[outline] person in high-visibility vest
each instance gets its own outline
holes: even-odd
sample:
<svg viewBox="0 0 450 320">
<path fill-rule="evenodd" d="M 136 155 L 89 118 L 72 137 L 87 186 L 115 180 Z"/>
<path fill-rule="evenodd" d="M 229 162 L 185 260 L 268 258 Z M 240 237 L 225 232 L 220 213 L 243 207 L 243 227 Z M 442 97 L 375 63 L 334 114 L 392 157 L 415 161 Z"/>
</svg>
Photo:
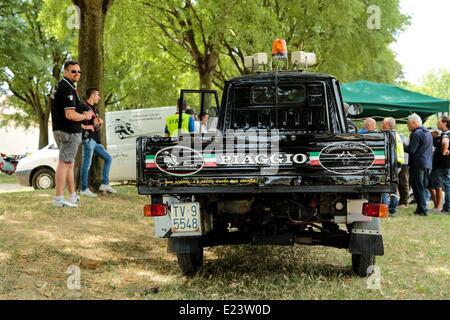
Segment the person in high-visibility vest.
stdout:
<svg viewBox="0 0 450 320">
<path fill-rule="evenodd" d="M 409 174 L 409 164 L 408 166 L 409 156 L 405 150 L 404 157 L 404 162 L 401 167 L 399 174 L 399 181 L 398 188 L 400 197 L 399 202 L 398 208 L 404 209 L 408 207 L 410 195 Z M 400 137 L 402 141 L 404 150 L 409 144 L 409 138 L 400 133 Z"/>
<path fill-rule="evenodd" d="M 398 132 L 395 131 L 396 121 L 393 117 L 388 117 L 383 120 L 382 125 L 382 129 L 386 131 L 391 131 L 395 134 L 396 148 L 395 146 L 396 154 L 396 160 L 398 167 L 398 172 L 405 161 L 405 154 L 402 140 Z M 398 191 L 394 194 L 389 195 L 388 193 L 383 193 L 383 203 L 389 205 L 389 217 L 396 217 L 396 211 L 399 199 Z"/>
<path fill-rule="evenodd" d="M 166 123 L 165 132 L 167 136 L 172 137 L 178 137 L 179 117 L 179 113 L 180 107 L 183 112 L 182 114 L 181 127 L 181 133 L 191 133 L 195 131 L 195 120 L 191 115 L 184 112 L 189 107 L 186 101 L 178 99 L 177 103 L 177 107 L 178 111 L 173 115 L 166 117 Z"/>
</svg>

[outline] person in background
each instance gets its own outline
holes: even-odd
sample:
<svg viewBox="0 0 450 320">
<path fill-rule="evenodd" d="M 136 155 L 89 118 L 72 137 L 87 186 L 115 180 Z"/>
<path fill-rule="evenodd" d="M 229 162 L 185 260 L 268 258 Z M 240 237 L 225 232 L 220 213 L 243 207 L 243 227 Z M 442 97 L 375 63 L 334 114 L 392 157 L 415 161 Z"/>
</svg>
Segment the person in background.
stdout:
<svg viewBox="0 0 450 320">
<path fill-rule="evenodd" d="M 80 172 L 81 195 L 89 197 L 97 197 L 97 195 L 90 190 L 88 184 L 88 174 L 94 153 L 104 160 L 101 185 L 100 185 L 99 190 L 103 192 L 116 193 L 118 192 L 109 185 L 109 175 L 112 161 L 112 157 L 100 142 L 100 130 L 104 123 L 104 121 L 100 117 L 96 106 L 101 99 L 99 91 L 97 88 L 88 88 L 86 91 L 86 97 L 87 99 L 82 106 L 82 111 L 91 111 L 95 115 L 92 119 L 82 123 L 83 135 L 83 157 Z"/>
<path fill-rule="evenodd" d="M 190 115 L 194 120 L 195 121 L 197 120 L 196 117 L 194 110 L 190 109 L 192 108 L 187 108 L 185 111 L 185 113 Z"/>
<path fill-rule="evenodd" d="M 203 134 L 208 132 L 208 123 L 209 115 L 206 113 L 204 112 L 199 114 L 200 126 L 200 132 L 203 133 Z"/>
<path fill-rule="evenodd" d="M 410 181 L 417 204 L 417 208 L 415 214 L 422 216 L 428 216 L 427 201 L 427 188 L 432 167 L 433 141 L 431 134 L 427 129 L 423 127 L 421 118 L 416 114 L 411 114 L 408 118 L 408 128 L 411 132 L 409 144 L 405 151 L 409 153 Z"/>
<path fill-rule="evenodd" d="M 439 153 L 441 142 L 441 133 L 439 129 L 435 128 L 429 128 L 433 138 L 433 161 L 432 170 L 430 174 L 430 179 L 428 184 L 428 188 L 434 205 L 433 212 L 440 212 L 442 209 L 442 196 L 443 176 L 438 164 Z"/>
<path fill-rule="evenodd" d="M 396 121 L 393 117 L 388 117 L 383 120 L 382 125 L 382 129 L 385 131 L 392 131 L 395 136 L 396 146 L 396 159 L 398 171 L 399 174 L 400 169 L 404 162 L 404 150 L 402 141 L 399 133 L 395 131 Z M 387 193 L 383 193 L 383 203 L 389 205 L 389 217 L 396 217 L 396 211 L 399 195 L 398 197 L 398 191 L 390 195 Z"/>
<path fill-rule="evenodd" d="M 75 85 L 80 80 L 81 72 L 79 63 L 75 61 L 66 61 L 64 64 L 64 77 L 59 82 L 54 93 L 51 106 L 52 126 L 54 138 L 59 150 L 59 157 L 55 175 L 55 183 L 56 193 L 52 203 L 55 207 L 61 207 L 76 208 L 80 199 L 75 190 L 74 169 L 74 163 L 78 148 L 82 140 L 82 133 L 81 122 L 92 119 L 92 112 L 81 112 L 81 102 Z M 64 197 L 64 187 L 67 186 L 70 196 L 67 202 Z"/>
<path fill-rule="evenodd" d="M 182 114 L 181 133 L 193 133 L 195 130 L 195 123 L 194 119 L 191 115 L 186 113 L 186 110 L 189 109 L 186 101 L 184 100 L 178 99 L 177 104 L 177 110 L 176 114 L 166 117 L 166 123 L 165 132 L 166 136 L 170 137 L 174 137 L 178 136 L 179 118 L 179 111 L 182 110 L 183 112 Z"/>
<path fill-rule="evenodd" d="M 436 157 L 434 164 L 438 169 L 440 173 L 445 194 L 445 198 L 442 210 L 441 212 L 445 214 L 450 214 L 450 152 L 449 148 L 450 138 L 450 118 L 446 117 L 440 117 L 438 120 L 438 127 L 442 132 L 440 139 L 440 145 L 438 145 L 435 151 L 434 157 Z"/>
<path fill-rule="evenodd" d="M 399 184 L 398 188 L 400 197 L 399 204 L 397 207 L 402 209 L 408 207 L 409 199 L 410 195 L 409 172 L 409 165 L 408 167 L 409 156 L 406 151 L 404 154 L 404 162 L 401 167 L 399 174 Z M 409 139 L 400 133 L 400 137 L 402 141 L 404 150 L 406 149 L 409 144 Z"/>
<path fill-rule="evenodd" d="M 372 118 L 366 118 L 364 122 L 363 128 L 359 130 L 358 129 L 358 133 L 362 133 L 373 132 L 377 129 L 377 126 L 376 121 Z"/>
</svg>

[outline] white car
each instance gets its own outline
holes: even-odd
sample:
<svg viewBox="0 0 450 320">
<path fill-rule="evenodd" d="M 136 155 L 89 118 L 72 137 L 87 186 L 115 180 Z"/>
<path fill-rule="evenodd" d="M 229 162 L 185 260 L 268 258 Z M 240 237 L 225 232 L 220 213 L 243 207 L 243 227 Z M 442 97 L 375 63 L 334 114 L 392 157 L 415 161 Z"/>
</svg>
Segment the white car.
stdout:
<svg viewBox="0 0 450 320">
<path fill-rule="evenodd" d="M 15 173 L 18 183 L 25 186 L 32 186 L 36 189 L 52 189 L 55 185 L 55 173 L 59 152 L 54 142 L 45 147 L 21 159 L 18 164 Z"/>
<path fill-rule="evenodd" d="M 25 186 L 32 186 L 36 189 L 42 190 L 54 188 L 55 186 L 55 173 L 58 160 L 59 152 L 55 143 L 51 143 L 45 147 L 20 160 L 15 173 L 18 183 Z M 135 161 L 132 157 L 128 157 L 125 151 L 118 152 L 117 146 L 113 146 L 113 150 L 109 150 L 113 158 L 109 179 L 113 182 L 124 181 L 131 181 L 136 179 Z"/>
</svg>

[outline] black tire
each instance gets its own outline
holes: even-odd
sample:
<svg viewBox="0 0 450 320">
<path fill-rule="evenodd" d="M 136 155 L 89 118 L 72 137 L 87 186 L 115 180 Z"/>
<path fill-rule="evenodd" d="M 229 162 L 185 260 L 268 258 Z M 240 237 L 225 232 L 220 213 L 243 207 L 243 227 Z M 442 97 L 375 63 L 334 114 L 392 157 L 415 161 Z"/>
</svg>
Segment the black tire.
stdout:
<svg viewBox="0 0 450 320">
<path fill-rule="evenodd" d="M 363 277 L 367 277 L 368 275 L 368 270 L 369 266 L 374 265 L 375 265 L 375 257 L 374 255 L 370 255 L 352 254 L 352 268 L 353 270 L 358 276 Z"/>
<path fill-rule="evenodd" d="M 203 264 L 203 248 L 200 248 L 200 251 L 196 252 L 184 253 L 176 253 L 177 257 L 178 263 L 183 274 L 183 275 L 187 276 L 191 276 L 196 274 L 201 268 Z"/>
<path fill-rule="evenodd" d="M 51 189 L 55 187 L 55 174 L 53 170 L 45 168 L 41 169 L 40 169 L 33 175 L 32 180 L 32 185 L 34 189 L 39 190 L 46 190 Z"/>
</svg>

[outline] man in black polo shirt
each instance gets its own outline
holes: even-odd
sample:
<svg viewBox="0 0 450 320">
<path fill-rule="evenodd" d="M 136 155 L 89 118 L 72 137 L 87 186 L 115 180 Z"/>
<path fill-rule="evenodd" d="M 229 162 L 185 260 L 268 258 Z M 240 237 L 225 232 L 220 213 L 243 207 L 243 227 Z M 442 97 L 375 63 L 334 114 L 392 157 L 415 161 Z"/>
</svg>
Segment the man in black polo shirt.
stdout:
<svg viewBox="0 0 450 320">
<path fill-rule="evenodd" d="M 53 203 L 54 206 L 76 208 L 79 198 L 75 191 L 74 172 L 74 162 L 77 151 L 82 139 L 82 135 L 81 122 L 92 118 L 92 112 L 83 112 L 80 110 L 81 104 L 75 84 L 79 81 L 81 74 L 80 65 L 75 61 L 66 61 L 64 65 L 64 77 L 57 85 L 51 109 L 52 119 L 52 123 L 54 138 L 59 150 L 59 159 L 56 170 L 55 182 L 56 186 L 56 194 Z M 63 193 L 66 184 L 70 195 L 69 201 L 65 201 Z"/>
</svg>

